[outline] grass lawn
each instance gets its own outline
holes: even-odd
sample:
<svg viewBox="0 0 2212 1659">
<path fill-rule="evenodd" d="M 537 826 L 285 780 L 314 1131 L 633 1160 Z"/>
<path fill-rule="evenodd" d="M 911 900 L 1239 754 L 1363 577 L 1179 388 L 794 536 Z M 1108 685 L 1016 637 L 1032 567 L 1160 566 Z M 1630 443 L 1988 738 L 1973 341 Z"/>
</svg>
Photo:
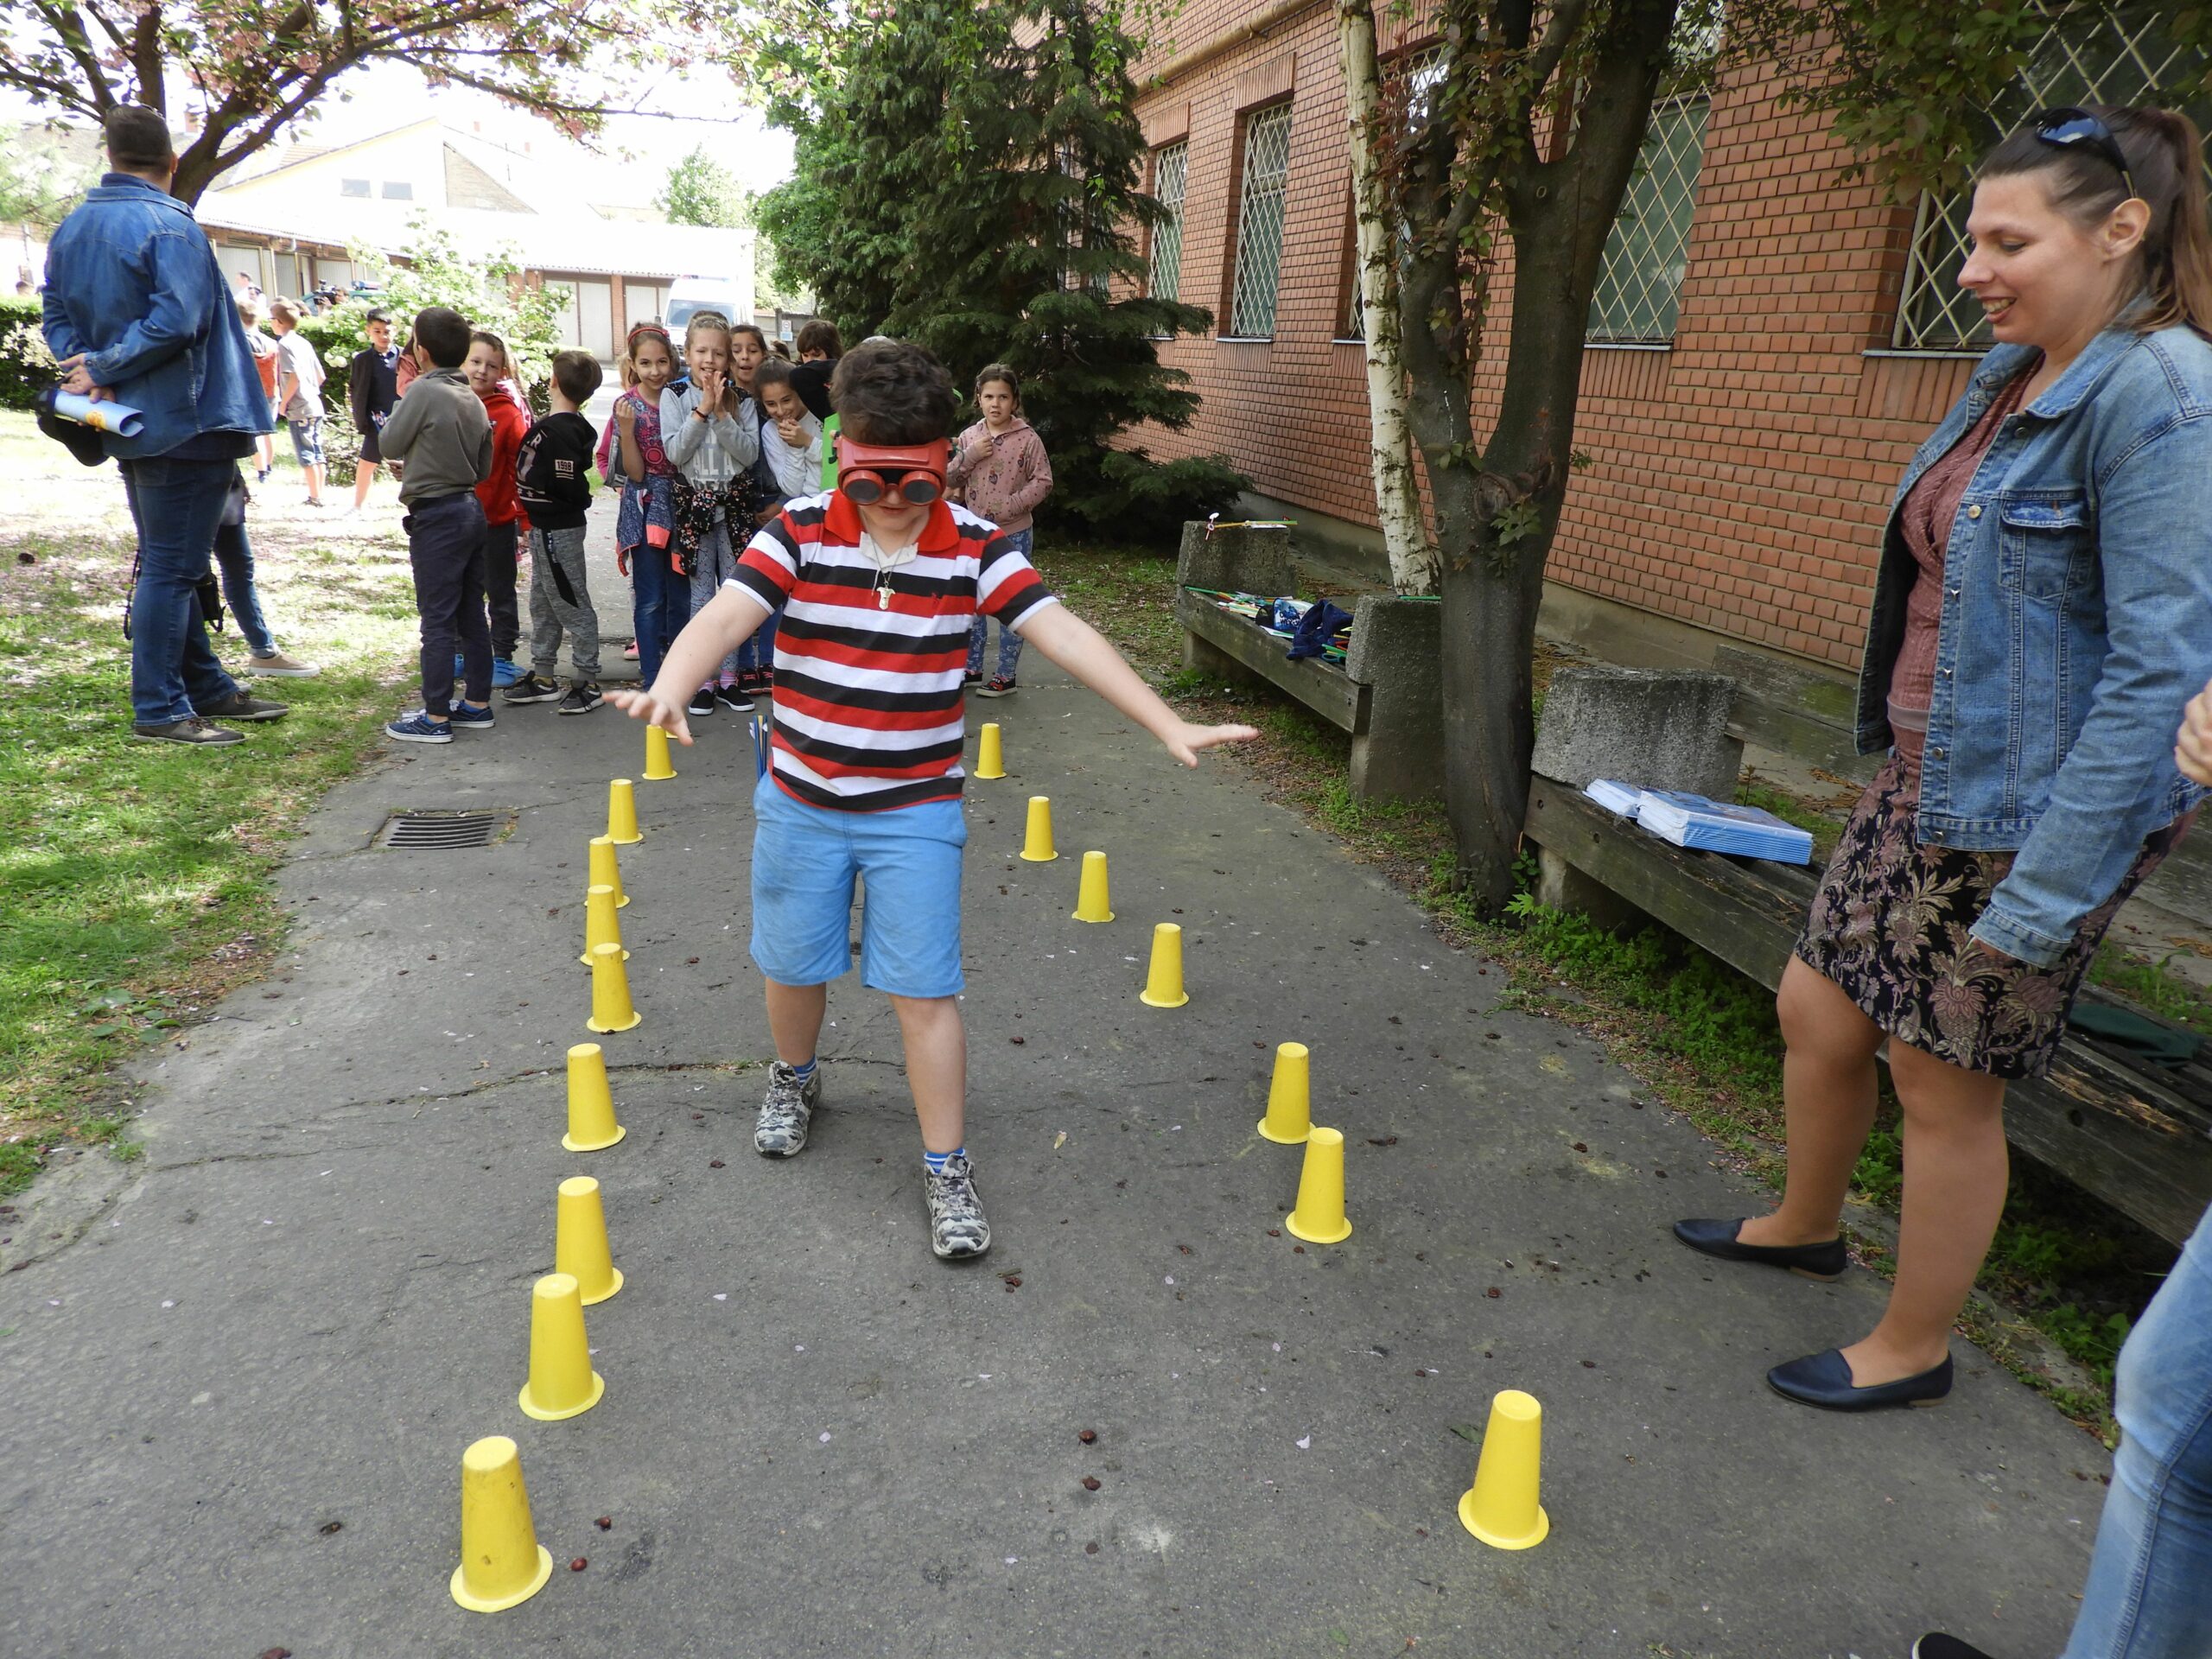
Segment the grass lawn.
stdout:
<svg viewBox="0 0 2212 1659">
<path fill-rule="evenodd" d="M 337 518 L 351 487 L 326 486 L 332 507 L 313 512 L 289 454 L 249 510 L 263 608 L 283 646 L 324 670 L 317 679 L 244 682 L 292 707 L 283 721 L 244 727 L 245 743 L 203 752 L 131 741 L 127 645 L 119 631 L 134 540 L 115 467 L 83 469 L 21 412 L 0 414 L 0 877 L 8 898 L 0 959 L 0 1197 L 28 1183 L 54 1146 L 109 1141 L 124 1155 L 132 1094 L 113 1074 L 114 1065 L 186 1021 L 234 983 L 258 974 L 282 933 L 268 879 L 288 833 L 325 789 L 359 766 L 402 696 L 395 688 L 412 658 L 416 620 L 391 485 L 361 518 Z M 246 655 L 233 626 L 217 639 L 218 652 L 235 671 Z"/>
</svg>

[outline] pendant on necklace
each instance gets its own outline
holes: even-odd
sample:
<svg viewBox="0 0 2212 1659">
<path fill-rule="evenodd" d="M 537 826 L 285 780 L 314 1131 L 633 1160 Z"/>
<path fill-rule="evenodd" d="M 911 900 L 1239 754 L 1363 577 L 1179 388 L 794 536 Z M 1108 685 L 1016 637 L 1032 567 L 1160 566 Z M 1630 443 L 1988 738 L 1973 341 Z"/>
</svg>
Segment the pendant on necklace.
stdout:
<svg viewBox="0 0 2212 1659">
<path fill-rule="evenodd" d="M 893 595 L 888 588 L 879 586 L 876 591 L 879 610 L 887 610 Z"/>
</svg>

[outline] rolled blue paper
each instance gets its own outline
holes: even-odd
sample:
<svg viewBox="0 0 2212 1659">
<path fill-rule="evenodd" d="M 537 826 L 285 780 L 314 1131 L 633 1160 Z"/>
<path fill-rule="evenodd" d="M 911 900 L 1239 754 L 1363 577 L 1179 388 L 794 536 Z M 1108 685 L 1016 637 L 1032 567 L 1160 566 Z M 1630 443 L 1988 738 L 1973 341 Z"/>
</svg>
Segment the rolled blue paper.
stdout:
<svg viewBox="0 0 2212 1659">
<path fill-rule="evenodd" d="M 126 439 L 137 436 L 143 423 L 140 410 L 110 401 L 97 402 L 87 397 L 57 389 L 52 393 L 51 408 L 55 415 Z"/>
</svg>

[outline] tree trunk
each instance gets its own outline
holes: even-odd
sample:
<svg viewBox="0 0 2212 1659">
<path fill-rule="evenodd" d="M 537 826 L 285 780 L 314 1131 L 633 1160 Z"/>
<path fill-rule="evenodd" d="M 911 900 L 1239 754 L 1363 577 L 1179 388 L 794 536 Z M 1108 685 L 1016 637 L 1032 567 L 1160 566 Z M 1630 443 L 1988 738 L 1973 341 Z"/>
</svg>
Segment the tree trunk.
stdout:
<svg viewBox="0 0 2212 1659">
<path fill-rule="evenodd" d="M 1377 130 L 1382 102 L 1376 35 L 1371 0 L 1338 0 L 1338 11 L 1347 105 L 1367 385 L 1370 411 L 1370 463 L 1378 514 L 1394 588 L 1408 594 L 1431 592 L 1436 583 L 1436 556 L 1427 536 L 1413 462 L 1399 315 L 1398 236 Z"/>
<path fill-rule="evenodd" d="M 1532 656 L 1547 558 L 1567 488 L 1587 315 L 1608 236 L 1638 157 L 1679 0 L 1629 0 L 1591 55 L 1570 144 L 1550 161 L 1528 145 L 1499 177 L 1514 257 L 1508 357 L 1496 423 L 1474 460 L 1469 385 L 1482 319 L 1470 316 L 1456 345 L 1434 320 L 1451 317 L 1459 276 L 1443 266 L 1449 249 L 1418 259 L 1402 309 L 1428 327 L 1408 332 L 1407 357 L 1414 379 L 1412 418 L 1428 468 L 1441 553 L 1446 801 L 1459 852 L 1458 881 L 1479 910 L 1495 913 L 1511 899 L 1533 750 Z M 1452 205 L 1441 192 L 1431 210 Z"/>
</svg>

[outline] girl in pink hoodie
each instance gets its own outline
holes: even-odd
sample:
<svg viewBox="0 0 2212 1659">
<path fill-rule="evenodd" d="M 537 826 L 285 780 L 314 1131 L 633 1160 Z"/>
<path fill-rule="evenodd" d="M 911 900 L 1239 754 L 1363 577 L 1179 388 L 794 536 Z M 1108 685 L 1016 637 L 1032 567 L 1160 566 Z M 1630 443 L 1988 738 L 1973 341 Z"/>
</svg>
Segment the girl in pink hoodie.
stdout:
<svg viewBox="0 0 2212 1659">
<path fill-rule="evenodd" d="M 974 393 L 983 418 L 960 433 L 948 473 L 948 486 L 971 512 L 994 524 L 1027 558 L 1033 547 L 1033 511 L 1052 491 L 1053 480 L 1048 456 L 1036 431 L 1020 416 L 1020 381 L 1006 364 L 991 364 L 977 375 Z M 978 696 L 1001 697 L 1016 691 L 1016 672 L 1021 645 L 1018 633 L 1001 624 L 996 674 L 982 684 L 986 642 L 987 619 L 978 613 L 971 632 L 963 684 L 976 687 Z"/>
</svg>

